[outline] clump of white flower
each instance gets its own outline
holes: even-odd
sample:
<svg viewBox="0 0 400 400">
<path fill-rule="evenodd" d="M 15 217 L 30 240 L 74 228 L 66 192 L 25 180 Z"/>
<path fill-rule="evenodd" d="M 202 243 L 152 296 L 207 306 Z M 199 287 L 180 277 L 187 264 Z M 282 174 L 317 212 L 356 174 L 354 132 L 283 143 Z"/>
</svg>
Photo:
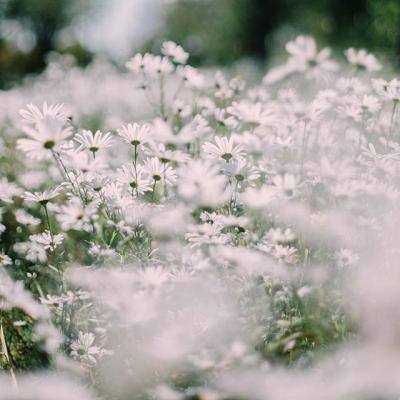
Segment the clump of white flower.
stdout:
<svg viewBox="0 0 400 400">
<path fill-rule="evenodd" d="M 13 90 L 3 95 L 23 105 L 19 121 L 3 112 L 0 124 L 12 124 L 12 129 L 0 130 L 1 139 L 0 180 L 0 365 L 20 387 L 20 397 L 0 390 L 0 399 L 33 397 L 47 399 L 50 392 L 17 375 L 20 370 L 38 367 L 74 371 L 103 398 L 217 399 L 314 398 L 365 398 L 369 396 L 391 399 L 399 396 L 398 335 L 400 331 L 398 261 L 400 129 L 399 113 L 400 85 L 397 77 L 377 76 L 383 65 L 366 50 L 347 49 L 341 62 L 333 59 L 329 48 L 319 49 L 313 37 L 299 36 L 285 45 L 289 57 L 284 64 L 268 70 L 262 82 L 249 87 L 242 78 L 222 72 L 204 72 L 187 64 L 190 55 L 175 42 L 163 42 L 160 54 L 137 54 L 126 63 L 126 74 L 93 66 L 62 75 L 77 93 L 65 101 L 50 90 L 55 75 L 41 77 L 40 93 L 58 101 L 54 104 L 42 103 L 32 89 L 32 101 Z M 52 393 L 58 398 L 90 399 L 90 394 L 61 379 L 48 378 Z M 95 89 L 108 94 L 92 96 Z M 90 101 L 83 94 L 89 87 Z M 75 78 L 83 87 L 72 85 Z"/>
</svg>

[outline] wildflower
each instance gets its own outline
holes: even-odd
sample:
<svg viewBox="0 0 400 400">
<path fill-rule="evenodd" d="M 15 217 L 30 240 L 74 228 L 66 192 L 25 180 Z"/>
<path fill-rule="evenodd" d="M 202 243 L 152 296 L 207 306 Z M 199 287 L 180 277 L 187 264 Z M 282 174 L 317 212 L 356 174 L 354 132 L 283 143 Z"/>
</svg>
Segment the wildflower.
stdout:
<svg viewBox="0 0 400 400">
<path fill-rule="evenodd" d="M 355 265 L 359 260 L 360 258 L 358 254 L 354 252 L 350 249 L 344 248 L 340 248 L 335 254 L 335 258 L 337 262 L 337 264 L 339 268 L 343 268 Z"/>
<path fill-rule="evenodd" d="M 206 82 L 204 77 L 197 69 L 187 65 L 185 66 L 179 66 L 177 69 L 177 74 L 182 80 L 186 88 L 196 89 L 200 90 L 205 88 Z"/>
<path fill-rule="evenodd" d="M 400 80 L 396 78 L 389 81 L 382 79 L 372 79 L 372 85 L 374 89 L 380 97 L 381 96 L 385 100 L 389 100 L 395 102 L 400 102 Z"/>
<path fill-rule="evenodd" d="M 25 107 L 28 109 L 20 109 L 19 113 L 23 119 L 23 123 L 34 124 L 44 119 L 48 116 L 55 118 L 58 118 L 62 120 L 66 120 L 67 114 L 64 109 L 63 111 L 64 105 L 60 103 L 58 104 L 49 105 L 45 101 L 42 106 L 42 110 L 33 104 L 29 104 Z"/>
<path fill-rule="evenodd" d="M 102 355 L 102 351 L 100 347 L 94 345 L 95 339 L 94 334 L 90 332 L 86 333 L 79 331 L 78 338 L 73 341 L 70 346 L 71 350 L 71 356 L 76 359 L 83 362 L 91 364 L 96 364 L 98 358 Z"/>
<path fill-rule="evenodd" d="M 155 157 L 146 160 L 144 165 L 144 169 L 154 184 L 161 181 L 167 185 L 172 185 L 176 182 L 177 176 L 175 170 L 171 167 L 163 163 L 161 163 L 159 159 Z"/>
<path fill-rule="evenodd" d="M 267 246 L 268 251 L 267 252 L 280 262 L 285 262 L 283 263 L 291 264 L 295 263 L 297 255 L 297 249 L 294 247 L 277 244 L 275 245 L 274 245 L 270 248 Z M 260 249 L 263 249 L 263 246 L 259 246 Z"/>
<path fill-rule="evenodd" d="M 78 150 L 85 148 L 92 152 L 94 156 L 98 150 L 106 148 L 112 146 L 112 140 L 111 133 L 109 132 L 105 134 L 98 130 L 94 134 L 89 130 L 83 130 L 81 134 L 76 134 L 74 140 L 81 144 Z"/>
<path fill-rule="evenodd" d="M 173 65 L 167 57 L 153 56 L 148 58 L 147 63 L 146 69 L 148 72 L 150 76 L 164 76 L 170 74 L 174 70 L 174 66 Z"/>
<path fill-rule="evenodd" d="M 352 77 L 348 78 L 342 78 L 338 79 L 336 86 L 337 86 L 338 90 L 347 94 L 360 95 L 366 93 L 368 90 L 368 86 L 362 81 L 359 78 L 355 77 Z"/>
<path fill-rule="evenodd" d="M 138 53 L 133 57 L 125 64 L 126 68 L 132 72 L 137 73 L 144 71 L 145 71 L 146 67 L 146 58 L 147 54 L 143 55 Z"/>
<path fill-rule="evenodd" d="M 270 123 L 274 121 L 274 115 L 272 110 L 266 108 L 260 103 L 253 103 L 245 100 L 238 102 L 233 102 L 231 106 L 227 108 L 227 111 L 245 123 L 257 125 Z"/>
<path fill-rule="evenodd" d="M 42 192 L 26 192 L 23 196 L 24 200 L 30 202 L 36 202 L 44 206 L 51 200 L 58 196 L 61 192 L 61 186 L 59 186 L 55 188 L 54 189 L 46 190 Z"/>
<path fill-rule="evenodd" d="M 151 181 L 148 176 L 145 169 L 142 165 L 138 165 L 126 164 L 117 170 L 117 175 L 118 179 L 122 184 L 126 184 L 129 188 L 137 193 L 142 194 L 147 191 L 151 191 Z"/>
<path fill-rule="evenodd" d="M 214 140 L 215 144 L 210 142 L 206 142 L 203 146 L 203 151 L 211 158 L 221 159 L 228 162 L 235 160 L 240 160 L 244 155 L 243 149 L 241 145 L 234 145 L 234 141 L 232 137 L 230 138 L 214 136 Z"/>
<path fill-rule="evenodd" d="M 63 230 L 83 230 L 88 231 L 93 229 L 92 224 L 95 219 L 97 219 L 97 203 L 93 202 L 87 205 L 83 205 L 79 198 L 74 197 L 69 200 L 67 204 L 60 207 L 60 211 L 57 215 L 57 218 Z"/>
<path fill-rule="evenodd" d="M 291 41 L 286 44 L 286 49 L 289 54 L 289 59 L 284 65 L 273 68 L 267 73 L 263 79 L 263 83 L 268 84 L 273 84 L 284 79 L 296 72 L 306 73 L 309 76 L 319 77 L 338 70 L 338 64 L 330 59 L 331 52 L 328 48 L 318 51 L 316 43 L 312 37 L 300 35 L 295 40 Z"/>
<path fill-rule="evenodd" d="M 295 40 L 291 41 L 286 44 L 286 49 L 290 56 L 289 63 L 295 65 L 297 70 L 303 71 L 309 68 L 312 69 L 318 69 L 324 71 L 335 71 L 338 69 L 338 65 L 330 59 L 330 49 L 326 48 L 318 52 L 316 42 L 312 37 L 299 35 Z"/>
<path fill-rule="evenodd" d="M 236 162 L 232 163 L 228 163 L 224 165 L 224 172 L 229 176 L 234 179 L 238 187 L 242 188 L 246 186 L 254 186 L 256 180 L 260 177 L 260 173 L 259 169 L 244 159 L 241 159 Z"/>
<path fill-rule="evenodd" d="M 350 48 L 345 51 L 345 54 L 349 63 L 359 69 L 364 69 L 370 72 L 378 71 L 383 67 L 373 54 L 369 53 L 365 49 L 357 50 L 353 48 Z"/>
<path fill-rule="evenodd" d="M 144 54 L 137 54 L 126 63 L 127 69 L 135 73 L 143 73 L 146 78 L 151 78 L 158 75 L 167 75 L 171 73 L 174 69 L 174 67 L 167 57 L 154 56 L 154 55 L 148 53 Z"/>
<path fill-rule="evenodd" d="M 52 157 L 52 152 L 60 146 L 72 133 L 72 128 L 69 126 L 65 126 L 65 120 L 51 115 L 47 115 L 35 122 L 34 126 L 28 125 L 24 125 L 22 129 L 29 137 L 29 139 L 23 138 L 17 140 L 17 148 L 26 153 L 29 158 L 40 160 L 48 159 Z"/>
<path fill-rule="evenodd" d="M 32 262 L 36 262 L 45 263 L 47 260 L 47 255 L 46 251 L 42 245 L 35 242 L 20 242 L 15 244 L 14 244 L 13 248 L 16 252 L 21 254 L 25 254 L 25 259 Z"/>
<path fill-rule="evenodd" d="M 227 235 L 222 233 L 223 226 L 216 224 L 210 224 L 206 223 L 206 224 L 199 225 L 191 227 L 189 232 L 185 236 L 189 243 L 191 243 L 191 247 L 196 247 L 205 244 L 223 244 L 228 243 L 229 239 Z"/>
<path fill-rule="evenodd" d="M 31 235 L 30 238 L 31 242 L 33 242 L 43 247 L 44 249 L 54 251 L 56 247 L 58 247 L 63 242 L 64 238 L 63 234 L 58 234 L 54 235 L 48 231 L 39 234 Z"/>
<path fill-rule="evenodd" d="M 150 156 L 158 158 L 162 163 L 167 163 L 173 161 L 179 163 L 187 161 L 190 158 L 187 154 L 179 150 L 171 150 L 167 148 L 164 144 L 151 142 L 148 148 L 145 149 L 145 153 Z"/>
<path fill-rule="evenodd" d="M 140 125 L 136 123 L 132 123 L 134 124 L 129 124 L 117 130 L 122 139 L 127 143 L 137 147 L 143 145 L 148 142 L 149 142 L 150 138 L 150 129 L 148 125 L 144 124 L 145 125 Z"/>
<path fill-rule="evenodd" d="M 192 113 L 192 107 L 181 100 L 175 100 L 172 107 L 174 113 L 180 118 L 185 118 L 189 117 Z"/>
<path fill-rule="evenodd" d="M 7 255 L 3 253 L 0 252 L 0 267 L 1 267 L 13 264 L 11 258 Z"/>
<path fill-rule="evenodd" d="M 158 287 L 162 285 L 167 282 L 170 277 L 170 273 L 161 266 L 155 267 L 148 267 L 137 271 L 136 275 L 136 279 L 140 285 L 146 288 L 153 287 Z"/>
<path fill-rule="evenodd" d="M 186 52 L 185 52 L 183 48 L 172 41 L 167 41 L 162 44 L 162 46 L 161 51 L 163 55 L 168 56 L 172 58 L 174 62 L 181 64 L 185 64 L 189 56 L 190 55 Z"/>
</svg>

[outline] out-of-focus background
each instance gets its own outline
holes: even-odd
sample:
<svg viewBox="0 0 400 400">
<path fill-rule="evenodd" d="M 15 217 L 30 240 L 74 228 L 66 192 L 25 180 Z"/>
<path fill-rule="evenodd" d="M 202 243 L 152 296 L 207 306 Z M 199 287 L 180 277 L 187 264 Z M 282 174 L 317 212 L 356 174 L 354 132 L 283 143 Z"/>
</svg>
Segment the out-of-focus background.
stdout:
<svg viewBox="0 0 400 400">
<path fill-rule="evenodd" d="M 120 66 L 135 52 L 156 50 L 164 39 L 170 39 L 179 43 L 191 54 L 190 63 L 198 66 L 221 65 L 231 65 L 239 60 L 253 59 L 261 66 L 281 56 L 283 45 L 299 33 L 313 35 L 321 45 L 329 45 L 337 53 L 350 46 L 364 47 L 399 65 L 400 61 L 400 0 L 67 0 L 0 0 L 0 88 L 7 89 L 27 75 L 40 73 L 53 53 L 73 54 L 78 65 L 86 66 L 96 56 L 107 58 Z"/>
</svg>

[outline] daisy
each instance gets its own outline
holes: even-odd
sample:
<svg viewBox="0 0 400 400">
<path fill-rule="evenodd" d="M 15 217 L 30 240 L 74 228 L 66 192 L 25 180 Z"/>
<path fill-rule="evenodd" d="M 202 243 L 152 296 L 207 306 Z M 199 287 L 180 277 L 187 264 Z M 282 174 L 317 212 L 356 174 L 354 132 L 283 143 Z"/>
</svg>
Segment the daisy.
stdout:
<svg viewBox="0 0 400 400">
<path fill-rule="evenodd" d="M 379 71 L 383 67 L 373 54 L 369 53 L 365 49 L 357 50 L 353 48 L 350 48 L 345 51 L 345 54 L 349 63 L 359 69 L 367 70 L 369 72 Z"/>
<path fill-rule="evenodd" d="M 187 65 L 185 66 L 178 66 L 177 71 L 177 75 L 181 78 L 183 82 L 185 87 L 200 90 L 205 88 L 206 82 L 205 78 L 197 69 Z"/>
<path fill-rule="evenodd" d="M 245 100 L 238 102 L 233 102 L 231 106 L 227 108 L 227 111 L 241 121 L 248 124 L 252 124 L 256 125 L 270 123 L 274 121 L 274 114 L 271 109 L 267 109 L 260 103 L 255 103 Z"/>
<path fill-rule="evenodd" d="M 88 231 L 93 228 L 91 228 L 91 224 L 97 217 L 97 205 L 95 201 L 87 205 L 82 205 L 82 204 L 79 198 L 74 197 L 65 205 L 61 206 L 59 213 L 57 214 L 57 218 L 63 230 L 83 230 Z"/>
<path fill-rule="evenodd" d="M 151 70 L 153 74 L 161 76 L 170 74 L 174 70 L 174 66 L 173 65 L 167 57 L 165 57 L 155 56 L 151 65 Z"/>
<path fill-rule="evenodd" d="M 374 89 L 382 98 L 386 100 L 390 100 L 394 102 L 400 102 L 400 80 L 396 78 L 389 81 L 382 79 L 372 79 L 372 85 Z"/>
<path fill-rule="evenodd" d="M 146 55 L 142 56 L 144 55 L 138 53 L 128 61 L 125 65 L 128 70 L 132 72 L 137 73 L 145 70 L 146 64 L 145 57 Z"/>
<path fill-rule="evenodd" d="M 183 48 L 172 41 L 167 41 L 162 44 L 162 46 L 161 51 L 163 55 L 170 57 L 171 57 L 174 62 L 181 64 L 185 64 L 189 56 L 190 55 L 186 52 L 185 52 Z"/>
<path fill-rule="evenodd" d="M 22 129 L 29 137 L 29 139 L 23 138 L 17 140 L 17 148 L 25 153 L 30 158 L 38 160 L 43 160 L 51 158 L 53 150 L 57 148 L 61 144 L 72 134 L 72 127 L 68 126 L 65 126 L 65 120 L 51 115 L 47 115 L 43 118 L 36 121 L 34 125 L 24 125 Z"/>
<path fill-rule="evenodd" d="M 35 242 L 18 242 L 13 247 L 14 251 L 21 254 L 25 254 L 26 260 L 36 263 L 36 262 L 45 263 L 47 260 L 47 256 L 46 251 L 43 246 Z"/>
<path fill-rule="evenodd" d="M 135 55 L 132 59 L 127 62 L 126 65 L 127 69 L 135 73 L 144 73 L 146 78 L 150 76 L 159 75 L 166 75 L 171 73 L 174 69 L 174 67 L 167 57 L 156 56 L 152 54 L 147 53 L 143 55 L 139 54 Z"/>
<path fill-rule="evenodd" d="M 143 166 L 138 164 L 137 165 L 127 164 L 117 170 L 117 177 L 119 181 L 123 184 L 127 185 L 130 189 L 135 191 L 140 194 L 142 194 L 146 191 L 151 191 L 151 181 L 147 175 L 145 170 Z"/>
<path fill-rule="evenodd" d="M 136 274 L 136 278 L 139 283 L 143 286 L 147 288 L 152 287 L 158 287 L 168 281 L 171 275 L 166 269 L 160 266 L 154 267 L 149 267 L 138 270 Z"/>
<path fill-rule="evenodd" d="M 163 143 L 158 143 L 154 142 L 150 142 L 149 147 L 145 149 L 145 153 L 150 156 L 158 158 L 162 163 L 166 163 L 172 161 L 179 163 L 184 162 L 189 160 L 189 155 L 179 150 L 171 150 L 166 147 Z"/>
<path fill-rule="evenodd" d="M 263 83 L 268 84 L 273 84 L 286 78 L 296 72 L 305 72 L 307 77 L 309 75 L 316 77 L 323 76 L 328 73 L 331 73 L 338 70 L 338 64 L 330 59 L 331 52 L 329 48 L 325 48 L 319 52 L 315 41 L 312 37 L 300 35 L 295 40 L 291 41 L 286 44 L 286 49 L 289 54 L 289 58 L 287 62 L 280 66 L 272 68 L 265 76 L 263 79 Z"/>
<path fill-rule="evenodd" d="M 355 265 L 359 260 L 360 258 L 358 254 L 349 249 L 345 248 L 342 248 L 335 252 L 335 258 L 337 262 L 337 264 L 339 268 L 343 268 Z"/>
<path fill-rule="evenodd" d="M 59 104 L 47 105 L 47 102 L 44 102 L 42 106 L 42 110 L 33 104 L 29 104 L 25 107 L 28 109 L 20 109 L 19 113 L 23 119 L 23 123 L 29 123 L 33 124 L 43 119 L 47 116 L 58 118 L 62 120 L 66 120 L 68 114 L 63 110 L 64 104 Z"/>
<path fill-rule="evenodd" d="M 140 125 L 136 123 L 132 123 L 134 124 L 129 124 L 117 130 L 120 137 L 127 143 L 132 145 L 136 147 L 144 144 L 148 142 L 150 138 L 150 127 L 146 124 Z"/>
<path fill-rule="evenodd" d="M 229 237 L 221 232 L 223 227 L 217 224 L 212 224 L 207 223 L 200 225 L 195 225 L 191 227 L 189 232 L 185 236 L 192 248 L 206 244 L 224 244 L 229 241 Z"/>
<path fill-rule="evenodd" d="M 59 186 L 53 189 L 47 190 L 46 190 L 42 192 L 26 192 L 23 196 L 24 200 L 30 202 L 36 202 L 44 206 L 51 200 L 58 196 L 61 192 L 61 186 Z"/>
<path fill-rule="evenodd" d="M 268 252 L 270 254 L 276 259 L 280 262 L 285 262 L 283 263 L 291 264 L 295 263 L 297 257 L 297 253 L 298 253 L 297 249 L 291 246 L 286 246 L 278 244 L 272 246 Z M 259 249 L 263 250 L 261 245 Z"/>
<path fill-rule="evenodd" d="M 77 339 L 72 342 L 70 346 L 71 350 L 71 356 L 76 359 L 80 361 L 87 362 L 91 364 L 96 364 L 98 358 L 102 355 L 102 351 L 100 347 L 94 345 L 95 337 L 93 333 L 87 332 L 89 333 L 84 333 L 80 331 Z"/>
<path fill-rule="evenodd" d="M 169 166 L 164 163 L 161 163 L 159 159 L 155 157 L 151 158 L 152 159 L 147 159 L 144 166 L 145 170 L 155 185 L 156 182 L 163 181 L 167 185 L 172 185 L 176 182 L 177 178 L 176 172 L 173 168 Z"/>
<path fill-rule="evenodd" d="M 304 71 L 308 69 L 325 71 L 328 72 L 336 71 L 338 69 L 338 65 L 330 59 L 331 51 L 327 47 L 320 51 L 319 52 L 315 41 L 312 37 L 300 35 L 295 40 L 291 41 L 286 44 L 286 50 L 290 55 L 289 64 L 294 66 L 299 71 Z"/>
<path fill-rule="evenodd" d="M 221 159 L 227 162 L 235 160 L 239 160 L 243 158 L 244 154 L 243 147 L 239 144 L 234 146 L 234 141 L 232 137 L 230 138 L 214 136 L 214 142 L 217 144 L 206 142 L 202 147 L 204 152 L 209 155 L 210 158 Z"/>
<path fill-rule="evenodd" d="M 61 234 L 52 235 L 49 231 L 45 231 L 45 232 L 39 234 L 31 235 L 30 238 L 31 242 L 33 242 L 37 244 L 42 246 L 44 249 L 48 250 L 52 250 L 52 251 L 62 243 L 65 237 Z"/>
<path fill-rule="evenodd" d="M 260 177 L 260 173 L 258 169 L 253 165 L 252 165 L 247 161 L 245 159 L 241 159 L 236 162 L 232 163 L 228 163 L 224 165 L 224 171 L 229 177 L 233 178 L 239 187 L 243 187 L 247 185 L 254 186 L 256 180 Z"/>
<path fill-rule="evenodd" d="M 112 139 L 110 131 L 105 134 L 98 130 L 94 134 L 89 130 L 83 130 L 81 134 L 77 134 L 74 138 L 80 145 L 79 150 L 85 148 L 92 152 L 94 156 L 97 151 L 112 146 Z"/>
</svg>

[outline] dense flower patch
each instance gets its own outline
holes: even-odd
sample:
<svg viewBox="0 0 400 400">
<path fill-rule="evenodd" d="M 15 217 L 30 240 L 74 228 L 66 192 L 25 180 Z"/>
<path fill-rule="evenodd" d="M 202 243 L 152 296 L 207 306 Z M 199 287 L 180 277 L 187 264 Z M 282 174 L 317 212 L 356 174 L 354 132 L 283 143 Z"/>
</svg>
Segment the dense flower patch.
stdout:
<svg viewBox="0 0 400 400">
<path fill-rule="evenodd" d="M 288 62 L 269 70 L 261 83 L 251 88 L 240 78 L 202 72 L 186 64 L 189 55 L 172 41 L 162 44 L 161 55 L 137 54 L 126 64 L 130 77 L 112 71 L 118 91 L 135 90 L 139 118 L 131 121 L 120 112 L 129 103 L 115 100 L 115 110 L 104 106 L 102 83 L 95 74 L 91 99 L 76 104 L 44 103 L 24 105 L 17 118 L 11 108 L 2 110 L 0 170 L 0 346 L 1 386 L 0 399 L 16 398 L 67 399 L 291 399 L 338 399 L 397 398 L 400 394 L 398 358 L 399 330 L 398 210 L 400 145 L 399 124 L 400 81 L 380 79 L 381 62 L 364 50 L 346 50 L 347 65 L 333 60 L 328 49 L 318 50 L 313 38 L 302 36 L 287 44 Z M 20 88 L 3 95 L 21 101 Z M 82 72 L 74 72 L 67 82 L 83 79 Z M 30 89 L 37 95 L 47 80 Z M 46 72 L 57 76 L 56 66 Z M 41 370 L 25 377 L 22 372 Z"/>
</svg>

